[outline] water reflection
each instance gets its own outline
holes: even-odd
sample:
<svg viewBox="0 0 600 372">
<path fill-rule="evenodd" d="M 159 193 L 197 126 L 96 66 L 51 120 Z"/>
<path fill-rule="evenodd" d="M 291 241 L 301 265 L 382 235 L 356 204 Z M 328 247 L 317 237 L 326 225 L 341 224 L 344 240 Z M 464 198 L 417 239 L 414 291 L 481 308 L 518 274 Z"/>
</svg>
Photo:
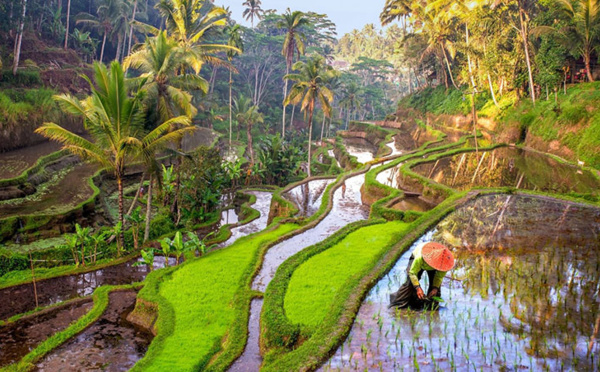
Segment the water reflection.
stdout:
<svg viewBox="0 0 600 372">
<path fill-rule="evenodd" d="M 600 306 L 598 295 L 600 288 L 600 209 L 525 196 L 493 195 L 479 198 L 454 212 L 416 242 L 387 275 L 371 291 L 361 307 L 349 338 L 322 369 L 329 370 L 417 370 L 489 370 L 600 370 L 600 346 L 590 341 L 597 328 Z M 432 240 L 454 245 L 458 265 L 443 282 L 444 306 L 437 312 L 418 312 L 388 309 L 389 293 L 396 290 L 405 279 L 405 269 L 411 252 L 417 244 Z"/>
<path fill-rule="evenodd" d="M 377 152 L 377 147 L 373 145 L 368 141 L 364 139 L 360 138 L 344 138 L 343 142 L 346 149 L 348 153 L 352 156 L 356 157 L 358 162 L 363 164 L 368 162 L 374 159 L 374 157 Z"/>
<path fill-rule="evenodd" d="M 309 217 L 313 215 L 320 207 L 323 194 L 328 185 L 335 181 L 334 179 L 327 179 L 325 180 L 315 180 L 304 183 L 292 189 L 283 195 L 287 198 L 287 199 L 295 203 L 299 210 L 298 216 Z"/>
<path fill-rule="evenodd" d="M 442 158 L 434 162 L 417 165 L 412 169 L 421 175 L 448 186 L 461 190 L 465 190 L 475 187 L 496 187 L 509 186 L 524 189 L 556 193 L 566 193 L 573 192 L 600 195 L 600 182 L 590 171 L 583 171 L 575 167 L 561 163 L 548 156 L 525 150 L 505 147 L 489 151 L 464 153 Z"/>
</svg>

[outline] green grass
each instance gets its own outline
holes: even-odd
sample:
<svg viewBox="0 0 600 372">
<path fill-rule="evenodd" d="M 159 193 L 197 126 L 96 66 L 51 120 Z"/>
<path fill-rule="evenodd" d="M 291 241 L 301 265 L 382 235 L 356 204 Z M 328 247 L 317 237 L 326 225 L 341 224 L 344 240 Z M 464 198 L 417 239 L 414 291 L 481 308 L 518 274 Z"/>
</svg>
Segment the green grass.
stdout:
<svg viewBox="0 0 600 372">
<path fill-rule="evenodd" d="M 240 239 L 230 247 L 213 253 L 188 263 L 173 273 L 171 277 L 160 285 L 159 294 L 172 307 L 172 333 L 161 343 L 153 343 L 145 360 L 135 366 L 145 371 L 162 371 L 168 369 L 180 371 L 196 370 L 205 365 L 225 336 L 236 319 L 234 305 L 236 294 L 241 285 L 245 283 L 248 272 L 253 268 L 262 247 L 297 228 L 295 224 L 286 224 L 278 227 L 272 231 L 267 231 Z"/>
<path fill-rule="evenodd" d="M 372 264 L 389 245 L 394 243 L 398 235 L 405 232 L 409 224 L 397 221 L 387 222 L 387 223 L 364 227 L 348 235 L 340 242 L 331 248 L 311 258 L 300 266 L 292 275 L 285 298 L 284 308 L 288 317 L 291 322 L 313 327 L 317 326 L 322 322 L 339 290 L 354 276 L 362 272 L 368 266 Z"/>
</svg>

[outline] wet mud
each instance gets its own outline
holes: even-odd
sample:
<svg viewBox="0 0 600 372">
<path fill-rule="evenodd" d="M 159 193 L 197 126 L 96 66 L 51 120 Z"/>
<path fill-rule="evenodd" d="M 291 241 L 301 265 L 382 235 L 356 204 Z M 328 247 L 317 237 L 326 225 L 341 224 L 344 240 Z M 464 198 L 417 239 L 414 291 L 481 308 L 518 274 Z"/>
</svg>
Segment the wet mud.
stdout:
<svg viewBox="0 0 600 372">
<path fill-rule="evenodd" d="M 88 312 L 92 308 L 93 304 L 91 298 L 71 304 L 67 304 L 23 318 L 15 322 L 0 327 L 0 367 L 14 363 L 20 360 L 34 348 L 43 341 L 52 335 L 65 329 L 72 323 Z"/>
<path fill-rule="evenodd" d="M 35 371 L 86 370 L 122 371 L 129 370 L 140 359 L 144 356 L 153 337 L 150 332 L 131 323 L 125 318 L 134 309 L 137 291 L 116 291 L 109 294 L 109 304 L 103 315 L 87 329 L 47 355 L 41 362 L 36 365 Z"/>
<path fill-rule="evenodd" d="M 592 371 L 599 370 L 600 345 L 592 341 L 600 329 L 600 304 L 598 297 L 600 278 L 600 209 L 544 198 L 521 196 L 492 195 L 478 198 L 452 213 L 410 247 L 388 274 L 373 287 L 361 307 L 349 336 L 322 369 L 326 371 L 375 370 L 513 370 L 578 370 Z M 435 240 L 452 246 L 457 260 L 456 266 L 445 278 L 442 287 L 443 302 L 439 311 L 421 311 L 388 309 L 389 297 L 406 279 L 405 269 L 412 251 L 419 243 Z M 421 285 L 428 287 L 425 275 Z"/>
</svg>

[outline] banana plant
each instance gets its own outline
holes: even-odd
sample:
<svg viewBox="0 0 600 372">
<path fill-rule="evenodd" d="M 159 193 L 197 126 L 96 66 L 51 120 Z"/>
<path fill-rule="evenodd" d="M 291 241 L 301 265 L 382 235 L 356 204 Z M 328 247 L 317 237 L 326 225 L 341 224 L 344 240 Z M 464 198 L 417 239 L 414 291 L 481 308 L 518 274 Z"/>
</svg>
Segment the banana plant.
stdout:
<svg viewBox="0 0 600 372">
<path fill-rule="evenodd" d="M 78 224 L 75 225 L 76 229 L 76 245 L 80 250 L 81 258 L 81 262 L 82 266 L 85 266 L 85 250 L 88 244 L 90 237 L 90 233 L 91 229 L 89 227 L 83 228 Z"/>
<path fill-rule="evenodd" d="M 161 249 L 164 256 L 165 262 L 165 267 L 169 266 L 169 256 L 172 250 L 172 240 L 168 238 L 163 238 L 165 239 L 160 240 Z"/>
<path fill-rule="evenodd" d="M 78 243 L 78 239 L 77 235 L 71 234 L 73 235 L 67 235 L 65 239 L 66 241 L 66 246 L 68 246 L 71 251 L 74 261 L 76 266 L 79 266 L 79 258 L 77 252 Z"/>
<path fill-rule="evenodd" d="M 155 257 L 155 253 L 153 248 L 151 248 L 147 251 L 143 250 L 141 250 L 141 261 L 136 262 L 133 266 L 141 266 L 146 265 L 148 266 L 150 271 L 154 270 L 153 269 L 154 261 Z"/>
<path fill-rule="evenodd" d="M 163 205 L 165 206 L 170 204 L 170 197 L 174 190 L 174 185 L 176 178 L 174 173 L 174 169 L 172 165 L 167 168 L 163 163 L 162 168 L 163 186 L 164 190 L 164 194 Z"/>
<path fill-rule="evenodd" d="M 105 240 L 107 236 L 107 231 L 97 231 L 96 233 L 90 236 L 90 241 L 93 245 L 94 249 L 94 255 L 93 253 L 92 263 L 95 264 L 97 259 L 97 253 L 98 247 L 105 243 Z"/>
<path fill-rule="evenodd" d="M 139 234 L 141 225 L 144 221 L 144 217 L 141 211 L 141 207 L 139 206 L 134 209 L 134 210 L 130 215 L 126 215 L 126 219 L 130 222 L 132 228 L 132 232 L 134 243 L 134 248 L 136 251 L 139 247 Z"/>
<path fill-rule="evenodd" d="M 200 240 L 197 235 L 192 232 L 187 232 L 188 239 L 185 243 L 186 247 L 186 251 L 190 251 L 192 252 L 199 251 L 203 256 L 206 252 L 206 246 L 203 240 Z"/>
<path fill-rule="evenodd" d="M 172 241 L 172 247 L 176 257 L 176 263 L 179 264 L 181 256 L 185 253 L 186 246 L 185 245 L 183 241 L 183 237 L 181 232 L 179 230 L 175 235 L 174 239 Z"/>
</svg>

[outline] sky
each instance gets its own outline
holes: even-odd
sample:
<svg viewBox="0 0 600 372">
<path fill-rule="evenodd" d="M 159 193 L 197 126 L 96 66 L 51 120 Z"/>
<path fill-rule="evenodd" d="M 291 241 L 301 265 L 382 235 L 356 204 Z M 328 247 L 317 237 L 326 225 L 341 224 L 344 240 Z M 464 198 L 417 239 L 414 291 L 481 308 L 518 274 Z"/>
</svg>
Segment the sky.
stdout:
<svg viewBox="0 0 600 372">
<path fill-rule="evenodd" d="M 288 7 L 292 10 L 311 11 L 318 13 L 327 14 L 337 27 L 338 37 L 340 37 L 354 29 L 362 29 L 363 26 L 369 23 L 373 23 L 378 29 L 380 28 L 379 15 L 384 6 L 385 0 L 371 0 L 369 1 L 351 0 L 262 0 L 261 8 L 265 10 L 272 9 L 276 9 L 278 14 L 285 12 Z M 242 4 L 245 0 L 215 0 L 214 3 L 225 7 L 230 7 L 233 19 L 246 26 L 250 26 L 250 22 L 243 19 L 242 14 L 244 10 Z"/>
</svg>

